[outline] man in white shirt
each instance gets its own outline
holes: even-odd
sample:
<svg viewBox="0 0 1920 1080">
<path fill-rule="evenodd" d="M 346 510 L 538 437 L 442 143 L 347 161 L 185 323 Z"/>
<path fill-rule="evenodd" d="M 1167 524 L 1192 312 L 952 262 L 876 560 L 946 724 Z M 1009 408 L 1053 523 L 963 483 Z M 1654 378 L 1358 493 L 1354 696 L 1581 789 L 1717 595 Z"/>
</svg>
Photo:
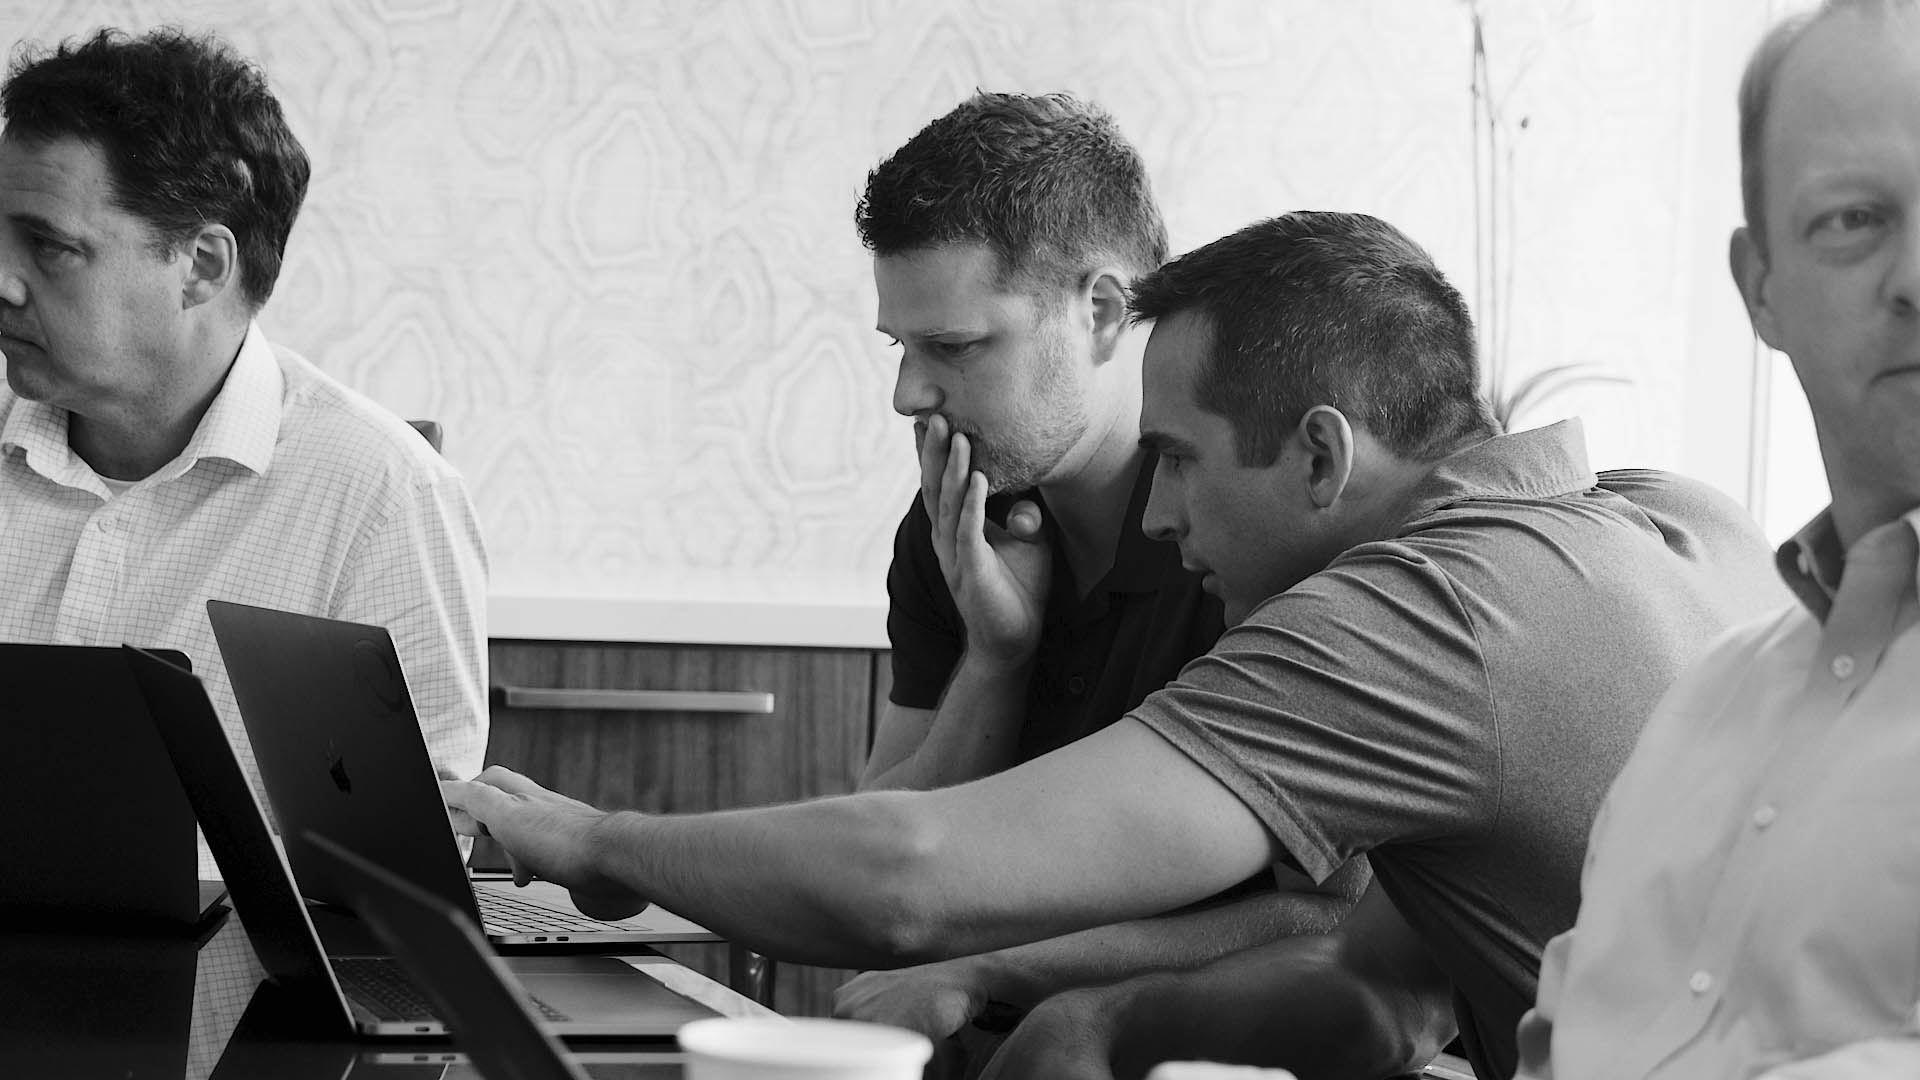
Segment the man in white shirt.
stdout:
<svg viewBox="0 0 1920 1080">
<path fill-rule="evenodd" d="M 1770 1080 L 1920 1075 L 1920 670 L 1920 188 L 1920 5 L 1911 0 L 1832 0 L 1817 13 L 1779 25 L 1751 60 L 1740 96 L 1746 226 L 1732 238 L 1731 265 L 1757 334 L 1790 357 L 1812 407 L 1833 503 L 1779 551 L 1778 567 L 1800 603 L 1724 638 L 1663 700 L 1605 801 L 1591 838 L 1577 925 L 1548 945 L 1535 1010 L 1520 1026 L 1523 1077 L 1766 1077 Z"/>
<path fill-rule="evenodd" d="M 8 379 L 0 400 L 0 640 L 171 647 L 188 653 L 229 726 L 250 775 L 255 769 L 203 605 L 212 597 L 380 625 L 392 630 L 436 765 L 458 775 L 478 767 L 486 740 L 484 597 L 485 561 L 474 513 L 458 474 L 409 426 L 267 340 L 253 319 L 270 295 L 309 177 L 309 163 L 260 71 L 216 40 L 164 29 L 133 38 L 111 30 L 17 61 L 0 94 L 0 341 Z"/>
</svg>

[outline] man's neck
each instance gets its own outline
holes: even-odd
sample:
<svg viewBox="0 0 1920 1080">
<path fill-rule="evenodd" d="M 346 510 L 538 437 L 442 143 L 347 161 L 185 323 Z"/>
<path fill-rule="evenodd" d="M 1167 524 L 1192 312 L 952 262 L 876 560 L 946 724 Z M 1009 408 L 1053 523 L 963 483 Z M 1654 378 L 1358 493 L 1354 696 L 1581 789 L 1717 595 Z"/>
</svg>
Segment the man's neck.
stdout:
<svg viewBox="0 0 1920 1080">
<path fill-rule="evenodd" d="M 90 411 L 87 415 L 69 412 L 68 444 L 99 476 L 126 481 L 144 479 L 177 457 L 185 449 L 225 381 L 246 335 L 244 326 L 236 336 L 208 345 L 203 361 L 181 363 L 178 376 L 157 386 L 151 393 L 121 405 Z"/>
<path fill-rule="evenodd" d="M 1359 496 L 1351 508 L 1353 523 L 1343 550 L 1368 542 L 1387 539 L 1398 534 L 1414 512 L 1413 497 L 1422 484 L 1448 457 L 1444 457 L 1430 461 L 1416 461 L 1402 458 L 1381 449 L 1367 456 L 1366 475 L 1358 487 Z M 1454 449 L 1453 455 L 1469 449 L 1472 443 Z"/>
<path fill-rule="evenodd" d="M 1135 486 L 1144 451 L 1138 445 L 1138 419 L 1114 422 L 1092 447 L 1084 463 L 1068 477 L 1040 485 L 1049 515 L 1053 518 L 1053 536 L 1072 572 L 1077 593 L 1084 596 L 1112 568 L 1123 529 L 1131 527 L 1126 520 L 1128 505 Z"/>
<path fill-rule="evenodd" d="M 1832 493 L 1830 512 L 1842 550 L 1850 550 L 1859 539 L 1876 528 L 1901 518 L 1920 508 L 1920 496 L 1898 492 L 1854 489 L 1830 482 Z"/>
</svg>

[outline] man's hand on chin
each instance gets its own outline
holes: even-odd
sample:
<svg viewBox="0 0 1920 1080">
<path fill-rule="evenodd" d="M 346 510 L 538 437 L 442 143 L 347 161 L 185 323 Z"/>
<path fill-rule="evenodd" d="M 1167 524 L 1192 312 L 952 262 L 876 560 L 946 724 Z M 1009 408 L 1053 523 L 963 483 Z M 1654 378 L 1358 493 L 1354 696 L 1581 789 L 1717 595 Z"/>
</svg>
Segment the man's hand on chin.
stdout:
<svg viewBox="0 0 1920 1080">
<path fill-rule="evenodd" d="M 454 829 L 464 835 L 493 837 L 506 852 L 517 885 L 536 879 L 547 880 L 568 889 L 581 912 L 595 919 L 612 920 L 630 916 L 645 908 L 648 900 L 603 874 L 596 862 L 594 829 L 611 815 L 582 802 L 546 789 L 510 769 L 493 765 L 470 781 L 442 780 L 441 791 Z"/>
</svg>

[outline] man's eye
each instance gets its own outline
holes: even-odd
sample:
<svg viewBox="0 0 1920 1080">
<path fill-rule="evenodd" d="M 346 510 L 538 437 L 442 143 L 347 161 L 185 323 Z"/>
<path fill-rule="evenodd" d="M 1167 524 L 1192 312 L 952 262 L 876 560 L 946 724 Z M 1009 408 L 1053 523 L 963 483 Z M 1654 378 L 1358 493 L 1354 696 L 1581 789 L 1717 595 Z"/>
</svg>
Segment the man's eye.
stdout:
<svg viewBox="0 0 1920 1080">
<path fill-rule="evenodd" d="M 1856 205 L 1842 208 L 1822 214 L 1814 220 L 1809 232 L 1815 240 L 1836 243 L 1856 240 L 1865 231 L 1879 228 L 1886 224 L 1886 214 L 1877 207 L 1866 205 Z"/>
<path fill-rule="evenodd" d="M 973 351 L 977 343 L 972 341 L 955 342 L 951 341 L 936 341 L 931 344 L 937 354 L 946 359 L 950 360 L 963 358 Z"/>
<path fill-rule="evenodd" d="M 73 253 L 74 249 L 70 246 L 61 242 L 45 237 L 33 237 L 30 242 L 34 253 L 38 256 L 49 258 L 56 257 Z"/>
</svg>

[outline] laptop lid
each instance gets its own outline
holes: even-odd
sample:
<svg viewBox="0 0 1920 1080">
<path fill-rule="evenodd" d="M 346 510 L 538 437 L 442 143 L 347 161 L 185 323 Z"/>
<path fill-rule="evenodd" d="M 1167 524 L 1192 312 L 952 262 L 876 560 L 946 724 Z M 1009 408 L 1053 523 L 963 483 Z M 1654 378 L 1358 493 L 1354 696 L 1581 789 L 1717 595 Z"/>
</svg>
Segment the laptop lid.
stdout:
<svg viewBox="0 0 1920 1080">
<path fill-rule="evenodd" d="M 222 725 L 198 677 L 152 652 L 125 646 L 126 663 L 151 714 L 151 725 L 205 834 L 256 955 L 267 976 L 301 1015 L 320 1021 L 316 1026 L 342 1031 L 352 1030 L 353 1020 L 286 863 Z"/>
<path fill-rule="evenodd" d="M 332 878 L 332 864 L 314 857 L 304 837 L 309 831 L 334 838 L 382 865 L 407 867 L 412 881 L 478 921 L 478 912 L 393 642 L 384 628 L 211 599 L 208 614 L 296 880 L 306 897 L 350 907 L 346 891 Z"/>
<path fill-rule="evenodd" d="M 348 890 L 354 910 L 376 931 L 450 1028 L 455 1039 L 490 1080 L 584 1080 L 584 1074 L 566 1060 L 556 1039 L 542 1028 L 531 1012 L 527 999 L 465 912 L 322 836 L 310 833 L 306 838 L 310 851 L 329 864 L 332 878 Z"/>
<path fill-rule="evenodd" d="M 155 657 L 129 647 L 129 662 L 196 813 L 200 815 L 213 853 L 227 879 L 236 909 L 269 981 L 253 998 L 300 1029 L 379 1036 L 435 1035 L 445 1031 L 439 1019 L 419 1014 L 381 1014 L 363 984 L 347 987 L 339 965 L 355 965 L 355 976 L 398 974 L 367 969 L 391 963 L 379 948 L 332 954 L 323 948 L 311 915 L 330 912 L 308 909 L 295 887 L 292 874 L 198 678 Z M 508 963 L 521 987 L 554 1009 L 556 1031 L 582 1037 L 655 1037 L 671 1034 L 682 1023 L 714 1012 L 616 959 L 600 956 L 515 957 Z"/>
<path fill-rule="evenodd" d="M 36 921 L 114 929 L 193 929 L 203 916 L 193 817 L 119 647 L 0 643 L 0 760 L 17 763 L 0 786 L 0 820 L 30 826 L 0 829 L 0 908 L 33 910 Z M 171 662 L 186 667 L 186 655 L 168 651 Z"/>
</svg>

